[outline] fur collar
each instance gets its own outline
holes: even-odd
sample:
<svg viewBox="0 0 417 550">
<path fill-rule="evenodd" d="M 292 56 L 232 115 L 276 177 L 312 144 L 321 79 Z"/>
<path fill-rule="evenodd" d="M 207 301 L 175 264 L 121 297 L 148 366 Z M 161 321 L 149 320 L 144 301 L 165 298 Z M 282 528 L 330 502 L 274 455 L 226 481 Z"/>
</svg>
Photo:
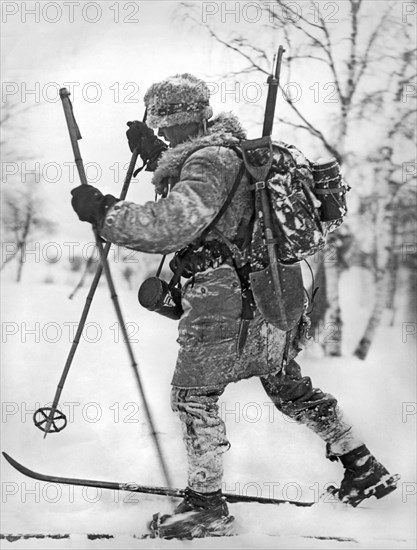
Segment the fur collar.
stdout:
<svg viewBox="0 0 417 550">
<path fill-rule="evenodd" d="M 194 152 L 204 147 L 211 146 L 238 146 L 241 141 L 246 138 L 246 132 L 242 127 L 238 119 L 234 114 L 225 112 L 220 114 L 207 124 L 207 134 L 197 136 L 164 152 L 159 161 L 155 172 L 152 181 L 158 194 L 166 195 L 168 185 L 174 183 L 178 180 L 183 165 L 187 158 Z"/>
</svg>

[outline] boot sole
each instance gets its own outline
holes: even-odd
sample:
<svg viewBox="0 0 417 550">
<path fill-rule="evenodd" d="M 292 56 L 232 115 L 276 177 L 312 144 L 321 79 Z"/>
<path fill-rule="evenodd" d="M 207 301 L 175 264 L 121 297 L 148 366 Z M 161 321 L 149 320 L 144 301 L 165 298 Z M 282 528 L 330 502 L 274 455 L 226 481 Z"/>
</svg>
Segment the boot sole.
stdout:
<svg viewBox="0 0 417 550">
<path fill-rule="evenodd" d="M 399 474 L 391 475 L 387 474 L 375 485 L 367 488 L 356 495 L 347 495 L 340 500 L 342 502 L 351 506 L 354 507 L 358 506 L 362 501 L 373 496 L 380 499 L 392 492 L 397 488 L 397 483 L 400 478 Z M 339 489 L 333 486 L 329 487 L 329 492 L 334 495 L 338 495 Z"/>
<path fill-rule="evenodd" d="M 154 514 L 153 518 L 148 525 L 149 530 L 151 531 L 150 538 L 173 539 L 184 540 L 196 538 L 231 536 L 237 535 L 233 527 L 234 516 L 229 516 L 221 517 L 211 521 L 209 525 L 204 525 L 204 518 L 199 514 L 191 513 L 186 513 L 184 519 L 175 521 L 170 524 L 169 521 L 173 516 L 161 516 L 158 514 Z"/>
</svg>

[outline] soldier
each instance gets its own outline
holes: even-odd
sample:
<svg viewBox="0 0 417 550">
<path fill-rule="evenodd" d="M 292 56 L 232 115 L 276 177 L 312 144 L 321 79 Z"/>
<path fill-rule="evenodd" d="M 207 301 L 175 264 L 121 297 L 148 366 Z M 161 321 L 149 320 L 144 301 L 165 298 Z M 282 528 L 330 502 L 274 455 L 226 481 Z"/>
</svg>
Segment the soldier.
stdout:
<svg viewBox="0 0 417 550">
<path fill-rule="evenodd" d="M 237 118 L 232 113 L 222 113 L 212 120 L 208 88 L 204 82 L 189 74 L 180 74 L 151 86 L 144 97 L 148 126 L 159 129 L 159 134 L 171 145 L 168 149 L 144 123 L 132 122 L 127 133 L 131 150 L 138 146 L 142 158 L 154 172 L 153 183 L 161 200 L 140 205 L 103 195 L 92 186 L 80 186 L 72 191 L 72 205 L 81 220 L 95 224 L 103 238 L 116 244 L 149 253 L 165 254 L 176 253 L 176 260 L 184 257 L 184 249 L 188 252 L 183 275 L 188 277 L 181 291 L 183 313 L 179 323 L 179 353 L 172 382 L 172 407 L 181 419 L 188 459 L 188 485 L 185 498 L 171 516 L 154 516 L 150 527 L 161 537 L 205 536 L 226 534 L 232 530 L 232 520 L 221 490 L 223 473 L 222 456 L 229 448 L 224 422 L 218 414 L 218 400 L 228 383 L 255 376 L 259 377 L 266 392 L 276 407 L 290 418 L 309 427 L 326 443 L 327 459 L 340 461 L 346 470 L 338 495 L 340 499 L 355 506 L 362 500 L 374 494 L 379 498 L 395 488 L 395 481 L 356 435 L 342 414 L 333 396 L 313 387 L 310 377 L 303 377 L 295 358 L 299 351 L 306 319 L 304 313 L 294 330 L 285 332 L 266 322 L 248 297 L 248 259 L 254 211 L 254 200 L 248 178 L 243 172 L 238 147 L 246 135 Z M 211 226 L 237 180 L 239 184 L 224 214 Z"/>
</svg>

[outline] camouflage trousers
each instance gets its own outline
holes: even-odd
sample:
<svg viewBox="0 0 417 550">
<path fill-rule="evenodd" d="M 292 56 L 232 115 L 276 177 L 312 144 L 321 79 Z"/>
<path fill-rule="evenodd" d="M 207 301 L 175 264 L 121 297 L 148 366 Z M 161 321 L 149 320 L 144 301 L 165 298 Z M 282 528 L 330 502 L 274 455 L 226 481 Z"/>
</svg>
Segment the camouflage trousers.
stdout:
<svg viewBox="0 0 417 550">
<path fill-rule="evenodd" d="M 179 414 L 182 424 L 188 459 L 188 484 L 193 490 L 206 493 L 221 489 L 223 472 L 222 454 L 231 447 L 226 435 L 226 427 L 219 414 L 218 400 L 226 386 L 210 389 L 184 389 L 173 386 L 172 391 L 172 409 Z M 334 397 L 314 388 L 309 377 L 303 377 L 298 363 L 292 359 L 278 374 L 259 377 L 267 394 L 278 410 L 293 420 L 310 428 L 327 443 L 327 458 L 334 459 L 364 444 L 354 434 L 350 425 L 345 421 Z"/>
</svg>

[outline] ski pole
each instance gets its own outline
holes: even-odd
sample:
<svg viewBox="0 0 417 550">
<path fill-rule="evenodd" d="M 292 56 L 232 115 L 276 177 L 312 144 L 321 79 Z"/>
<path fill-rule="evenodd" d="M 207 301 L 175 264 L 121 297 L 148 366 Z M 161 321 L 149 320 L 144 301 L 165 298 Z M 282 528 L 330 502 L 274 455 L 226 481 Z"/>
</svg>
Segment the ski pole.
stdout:
<svg viewBox="0 0 417 550">
<path fill-rule="evenodd" d="M 65 428 L 67 421 L 65 415 L 57 409 L 61 394 L 84 328 L 93 298 L 102 274 L 103 268 L 100 262 L 90 287 L 73 342 L 57 387 L 53 402 L 51 407 L 43 407 L 34 412 L 34 422 L 37 427 L 45 432 L 44 439 L 49 432 L 58 432 Z M 132 155 L 120 195 L 120 200 L 124 200 L 127 194 L 136 164 L 139 151 L 135 148 Z M 66 108 L 69 114 L 67 121 L 77 139 L 82 138 L 75 120 L 72 114 L 72 106 L 70 102 Z M 80 166 L 83 174 L 82 160 L 78 150 L 77 160 L 76 158 L 77 167 Z M 61 98 L 70 96 L 68 91 L 64 88 L 60 90 Z M 104 253 L 107 257 L 112 243 L 106 243 Z M 144 168 L 145 164 L 137 170 L 139 172 Z M 84 180 L 86 182 L 85 173 Z"/>
<path fill-rule="evenodd" d="M 99 251 L 100 255 L 101 264 L 105 274 L 116 313 L 124 338 L 131 363 L 144 407 L 146 416 L 150 427 L 152 436 L 165 480 L 168 486 L 172 486 L 168 469 L 163 455 L 158 436 L 152 416 L 145 394 L 132 348 L 126 328 L 115 288 L 106 254 L 98 230 L 93 225 L 93 230 L 97 247 Z M 68 90 L 63 88 L 60 93 L 75 159 L 80 179 L 82 185 L 88 184 L 78 144 L 81 135 L 74 117 Z M 127 185 L 122 188 L 127 190 Z M 138 151 L 135 149 L 136 157 Z"/>
<path fill-rule="evenodd" d="M 65 428 L 66 424 L 66 419 L 64 414 L 57 409 L 61 394 L 80 340 L 86 321 L 95 292 L 102 274 L 103 269 L 101 261 L 98 266 L 88 294 L 86 300 L 70 350 L 60 379 L 57 388 L 52 405 L 51 407 L 43 407 L 34 412 L 34 422 L 37 427 L 45 432 L 45 437 L 50 432 L 58 432 Z M 132 155 L 131 159 L 120 196 L 121 201 L 125 199 L 132 177 L 139 152 L 135 149 Z M 112 243 L 107 242 L 105 246 L 104 253 L 107 257 Z M 60 426 L 59 421 L 63 421 Z M 143 166 L 139 169 L 143 170 Z"/>
</svg>

